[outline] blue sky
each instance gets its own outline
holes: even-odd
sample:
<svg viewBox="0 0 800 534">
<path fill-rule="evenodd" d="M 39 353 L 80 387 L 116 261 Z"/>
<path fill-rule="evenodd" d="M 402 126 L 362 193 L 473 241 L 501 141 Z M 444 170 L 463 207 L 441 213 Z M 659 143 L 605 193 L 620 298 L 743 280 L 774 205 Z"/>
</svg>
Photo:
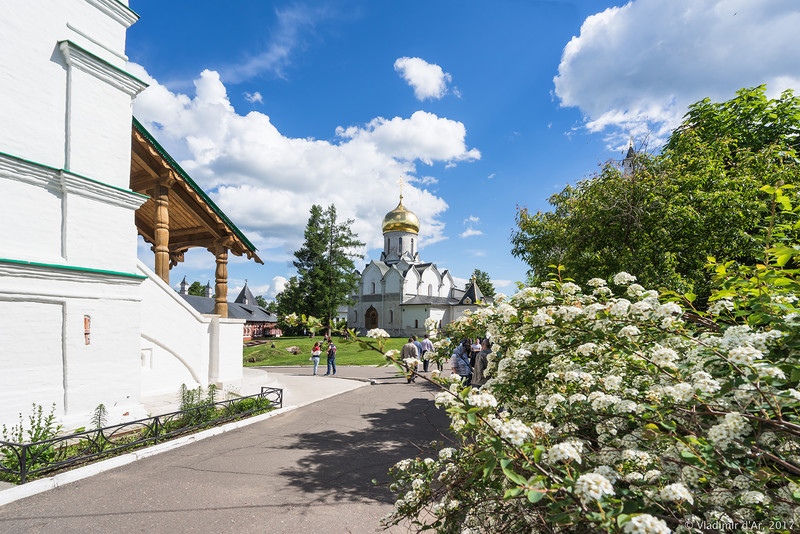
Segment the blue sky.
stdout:
<svg viewBox="0 0 800 534">
<path fill-rule="evenodd" d="M 740 88 L 766 83 L 772 95 L 786 88 L 800 89 L 800 60 L 795 34 L 800 24 L 800 5 L 794 0 L 637 0 L 628 3 L 596 0 L 392 1 L 363 0 L 286 2 L 198 0 L 191 3 L 130 0 L 141 19 L 129 29 L 126 49 L 130 71 L 151 84 L 134 102 L 135 114 L 259 249 L 264 266 L 232 257 L 229 266 L 231 299 L 247 279 L 252 290 L 271 299 L 293 273 L 292 252 L 299 247 L 311 204 L 335 204 L 341 217 L 355 219 L 353 227 L 367 246 L 358 267 L 381 255 L 381 218 L 398 203 L 398 178 L 405 177 L 405 204 L 421 218 L 421 256 L 465 280 L 476 267 L 489 273 L 500 292 L 513 293 L 515 281 L 524 279 L 527 266 L 509 254 L 516 206 L 547 210 L 547 197 L 595 172 L 604 161 L 621 158 L 630 138 L 657 146 L 691 103 L 705 97 L 724 101 Z M 171 273 L 171 282 L 213 280 L 213 257 L 205 250 L 193 249 Z M 152 252 L 140 242 L 140 257 L 152 266 Z"/>
</svg>

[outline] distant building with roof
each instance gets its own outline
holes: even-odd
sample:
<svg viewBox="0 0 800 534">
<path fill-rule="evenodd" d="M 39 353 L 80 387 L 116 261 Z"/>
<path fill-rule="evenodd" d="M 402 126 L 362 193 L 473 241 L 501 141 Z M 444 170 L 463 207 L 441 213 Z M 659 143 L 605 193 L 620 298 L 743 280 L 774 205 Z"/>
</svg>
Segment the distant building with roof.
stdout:
<svg viewBox="0 0 800 534">
<path fill-rule="evenodd" d="M 245 321 L 243 332 L 243 341 L 249 341 L 253 339 L 271 337 L 280 337 L 282 333 L 277 324 L 278 317 L 259 305 L 246 282 L 244 286 L 237 297 L 233 302 L 227 302 L 228 317 L 232 319 L 240 319 Z M 179 295 L 198 312 L 202 314 L 214 314 L 216 302 L 212 295 L 210 281 L 204 288 L 204 296 L 188 295 L 188 286 L 185 276 L 179 287 Z"/>
<path fill-rule="evenodd" d="M 466 289 L 457 288 L 449 270 L 440 270 L 435 263 L 422 261 L 419 252 L 419 218 L 403 205 L 402 194 L 398 206 L 384 217 L 382 227 L 384 238 L 384 249 L 379 260 L 372 260 L 362 271 L 357 294 L 352 297 L 355 302 L 348 310 L 348 327 L 362 332 L 375 328 L 382 328 L 393 336 L 424 335 L 426 320 L 433 318 L 439 328 L 462 316 L 464 311 L 477 309 L 480 303 L 489 300 L 481 293 L 474 278 Z"/>
</svg>

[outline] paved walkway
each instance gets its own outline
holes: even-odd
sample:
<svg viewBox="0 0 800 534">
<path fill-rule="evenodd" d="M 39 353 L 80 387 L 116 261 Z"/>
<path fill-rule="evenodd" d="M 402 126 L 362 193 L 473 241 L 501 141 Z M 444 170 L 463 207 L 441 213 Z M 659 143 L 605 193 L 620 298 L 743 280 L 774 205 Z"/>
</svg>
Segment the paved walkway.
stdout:
<svg viewBox="0 0 800 534">
<path fill-rule="evenodd" d="M 347 386 L 351 390 L 279 415 L 267 420 L 164 453 L 0 507 L 0 532 L 38 533 L 107 532 L 365 533 L 382 531 L 378 520 L 392 510 L 393 497 L 387 488 L 389 467 L 403 458 L 430 455 L 429 445 L 432 440 L 443 440 L 448 423 L 445 414 L 433 406 L 432 397 L 436 390 L 423 383 L 407 384 L 388 368 L 340 367 L 340 375 L 372 381 L 372 385 L 352 389 L 354 384 L 370 384 L 337 378 L 308 376 L 308 368 L 270 368 L 269 375 L 285 385 L 295 384 L 286 390 L 285 406 L 297 403 L 293 389 L 307 400 L 322 397 L 330 388 Z M 389 532 L 405 532 L 409 529 L 396 527 Z"/>
</svg>

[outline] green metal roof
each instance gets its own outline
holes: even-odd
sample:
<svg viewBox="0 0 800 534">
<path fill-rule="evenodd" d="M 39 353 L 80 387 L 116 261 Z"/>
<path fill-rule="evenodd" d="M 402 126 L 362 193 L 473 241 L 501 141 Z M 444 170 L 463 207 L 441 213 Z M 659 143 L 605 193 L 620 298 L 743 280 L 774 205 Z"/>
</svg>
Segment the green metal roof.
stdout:
<svg viewBox="0 0 800 534">
<path fill-rule="evenodd" d="M 149 140 L 159 153 L 169 164 L 186 182 L 191 188 L 203 198 L 212 209 L 229 227 L 237 237 L 238 237 L 255 253 L 257 249 L 244 235 L 238 228 L 213 201 L 192 179 L 135 117 L 133 117 L 133 127 Z"/>
</svg>

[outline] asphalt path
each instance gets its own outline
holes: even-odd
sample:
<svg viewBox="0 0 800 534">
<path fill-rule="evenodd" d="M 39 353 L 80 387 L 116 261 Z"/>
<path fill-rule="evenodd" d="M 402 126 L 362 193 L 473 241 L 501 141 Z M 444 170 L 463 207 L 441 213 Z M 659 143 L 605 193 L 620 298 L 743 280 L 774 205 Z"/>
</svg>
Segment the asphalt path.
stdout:
<svg viewBox="0 0 800 534">
<path fill-rule="evenodd" d="M 447 441 L 448 417 L 432 403 L 436 389 L 420 380 L 410 385 L 387 368 L 340 367 L 338 375 L 372 379 L 374 383 L 276 416 L 266 420 L 139 461 L 11 503 L 0 507 L 0 533 L 129 533 L 133 532 L 180 533 L 368 533 L 384 531 L 379 520 L 393 509 L 393 497 L 389 489 L 388 468 L 403 458 L 432 456 L 431 441 Z M 330 377 L 308 377 L 307 388 L 314 388 Z M 301 370 L 288 368 L 269 371 L 291 375 L 308 375 Z M 408 526 L 394 526 L 388 532 L 409 532 Z"/>
</svg>

